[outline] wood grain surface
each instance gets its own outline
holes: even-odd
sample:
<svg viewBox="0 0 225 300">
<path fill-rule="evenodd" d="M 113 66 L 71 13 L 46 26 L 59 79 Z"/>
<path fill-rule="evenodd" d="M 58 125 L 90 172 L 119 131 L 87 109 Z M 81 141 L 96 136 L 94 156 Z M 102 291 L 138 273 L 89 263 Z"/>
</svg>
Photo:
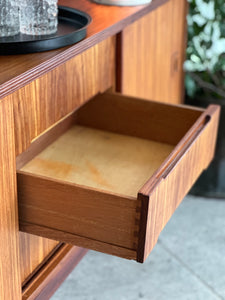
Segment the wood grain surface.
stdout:
<svg viewBox="0 0 225 300">
<path fill-rule="evenodd" d="M 67 6 L 84 11 L 91 15 L 92 21 L 87 31 L 87 37 L 82 41 L 74 45 L 55 50 L 43 52 L 43 53 L 20 55 L 4 56 L 0 56 L 0 63 L 1 67 L 0 78 L 0 98 L 25 85 L 46 73 L 50 71 L 57 66 L 62 64 L 68 60 L 81 53 L 109 37 L 114 35 L 122 30 L 126 26 L 142 16 L 168 1 L 169 0 L 153 0 L 151 4 L 134 7 L 127 7 L 123 8 L 114 6 L 112 7 L 96 4 L 88 0 L 81 0 L 77 1 L 69 0 L 60 0 L 59 5 Z"/>
<path fill-rule="evenodd" d="M 23 289 L 22 300 L 38 300 L 49 299 L 56 290 L 82 258 L 86 254 L 87 250 L 69 245 L 62 245 L 45 263 L 45 265 L 34 275 Z"/>
<path fill-rule="evenodd" d="M 187 4 L 187 0 L 170 0 L 166 4 L 125 28 L 118 39 L 118 44 L 121 46 L 119 72 L 120 79 L 117 83 L 117 90 L 123 93 L 144 98 L 170 103 L 182 103 L 184 94 L 183 71 L 183 64 L 186 45 L 186 24 Z"/>
<path fill-rule="evenodd" d="M 10 300 L 21 299 L 20 271 L 19 264 L 19 241 L 18 237 L 19 233 L 16 185 L 15 144 L 14 137 L 13 114 L 13 107 L 11 101 L 0 102 L 0 178 L 0 300 Z"/>
<path fill-rule="evenodd" d="M 200 116 L 204 109 L 193 108 L 186 106 L 160 103 L 155 101 L 150 101 L 142 99 L 139 97 L 124 96 L 119 93 L 111 93 L 107 92 L 99 95 L 89 101 L 77 111 L 77 124 L 83 125 L 98 129 L 110 131 L 122 134 L 129 135 L 160 142 L 176 145 Z"/>
<path fill-rule="evenodd" d="M 24 232 L 33 233 L 33 234 L 52 239 L 64 241 L 69 244 L 74 245 L 85 248 L 90 249 L 108 254 L 118 256 L 127 259 L 131 259 L 136 260 L 137 254 L 137 250 L 130 249 L 115 245 L 106 243 L 96 240 L 91 239 L 77 235 L 67 232 L 54 229 L 47 227 L 36 225 L 32 223 L 22 222 L 21 220 L 20 225 L 20 229 Z M 137 248 L 137 243 L 138 242 L 134 243 L 134 247 Z M 137 233 L 136 235 L 135 242 L 137 239 Z"/>
<path fill-rule="evenodd" d="M 84 253 L 84 251 L 68 246 L 47 262 L 49 255 L 58 249 L 60 243 L 55 240 L 63 241 L 132 259 L 137 259 L 137 249 L 139 262 L 147 255 L 155 241 L 148 241 L 144 244 L 138 237 L 140 215 L 141 200 L 143 211 L 146 207 L 146 196 L 143 191 L 144 199 L 134 199 L 135 197 L 121 197 L 108 193 L 109 199 L 103 193 L 91 192 L 92 196 L 96 193 L 96 197 L 90 198 L 90 190 L 80 189 L 55 182 L 51 183 L 36 176 L 27 178 L 32 182 L 28 188 L 37 187 L 39 183 L 49 190 L 49 209 L 53 211 L 52 186 L 57 187 L 62 193 L 71 204 L 73 210 L 75 206 L 71 201 L 71 193 L 78 194 L 89 200 L 82 205 L 84 210 L 93 206 L 93 202 L 100 200 L 101 216 L 106 216 L 99 228 L 105 242 L 94 240 L 98 235 L 95 231 L 92 238 L 79 236 L 69 232 L 70 224 L 61 231 L 61 224 L 57 229 L 30 223 L 33 219 L 30 213 L 28 222 L 21 222 L 20 229 L 31 234 L 22 233 L 18 236 L 15 170 L 15 156 L 27 151 L 34 140 L 96 94 L 115 86 L 115 63 L 123 62 L 121 66 L 117 65 L 117 78 L 121 89 L 127 84 L 133 85 L 134 74 L 124 67 L 129 65 L 127 54 L 135 42 L 142 46 L 142 65 L 138 71 L 139 77 L 138 88 L 135 82 L 134 88 L 141 95 L 162 101 L 179 102 L 182 84 L 181 66 L 183 43 L 184 16 L 185 12 L 184 1 L 172 0 L 153 14 L 147 14 L 168 1 L 166 0 L 153 0 L 151 5 L 123 8 L 98 5 L 86 0 L 61 0 L 59 4 L 69 6 L 86 11 L 92 16 L 93 20 L 87 32 L 87 38 L 75 45 L 43 53 L 0 57 L 1 70 L 0 75 L 0 162 L 3 167 L 0 171 L 0 245 L 0 300 L 21 299 L 21 284 L 23 284 L 23 299 L 47 299 Z M 183 116 L 189 121 L 183 126 L 171 126 L 179 131 L 166 141 L 174 145 L 192 121 L 196 118 L 198 113 L 191 113 L 187 110 Z M 91 115 L 91 110 L 87 109 L 93 127 L 101 127 L 105 122 L 104 112 L 111 123 L 112 119 L 108 108 L 112 109 L 110 105 L 100 111 L 100 121 Z M 113 238 L 116 245 L 111 244 L 103 229 L 107 216 L 116 232 Z M 150 231 L 149 227 L 153 226 L 156 234 L 161 225 L 165 223 L 166 216 L 156 227 L 155 223 L 150 225 L 149 216 L 144 217 L 144 212 L 142 216 L 147 224 L 147 236 Z M 148 44 L 150 27 L 157 39 L 155 50 Z M 135 120 L 132 116 L 135 105 L 127 110 L 123 124 Z M 153 69 L 151 81 L 144 85 L 141 77 Z M 47 220 L 48 209 L 43 216 L 39 207 L 32 215 Z M 51 220 L 53 224 L 46 224 L 53 227 L 57 222 L 63 224 L 66 220 L 61 216 Z M 111 211 L 118 216 L 123 215 L 125 220 L 112 221 Z M 161 62 L 162 48 L 166 45 L 168 54 Z M 45 189 L 40 197 L 35 198 L 36 204 L 46 197 Z M 80 113 L 80 122 L 86 124 L 89 119 Z M 118 128 L 109 124 L 107 130 L 117 132 Z M 134 25 L 127 26 L 146 14 L 147 16 Z M 160 129 L 155 135 L 157 141 L 161 142 Z M 157 113 L 167 114 L 162 105 Z M 153 63 L 149 56 L 149 52 L 157 57 Z M 126 222 L 125 231 L 122 225 L 117 228 L 117 223 L 121 224 Z M 132 124 L 129 135 L 133 135 L 134 126 Z M 169 36 L 162 38 L 167 28 Z M 112 36 L 124 30 L 116 39 Z M 176 25 L 177 36 L 172 34 Z M 59 191 L 59 199 L 55 198 L 57 202 L 62 198 Z M 152 119 L 156 121 L 157 117 L 152 114 Z M 169 11 L 173 18 L 166 16 Z M 158 78 L 162 79 L 159 87 Z M 163 116 L 158 124 L 163 123 Z M 213 140 L 215 135 L 210 130 Z M 158 193 L 163 193 L 160 186 Z M 115 58 L 115 50 L 119 56 Z M 15 126 L 15 142 L 14 139 L 14 124 Z M 33 193 L 38 195 L 38 189 Z M 167 91 L 170 83 L 171 90 Z M 154 87 L 152 81 L 157 82 Z M 151 34 L 150 41 L 154 40 Z M 120 203 L 117 208 L 115 203 Z M 54 240 L 42 238 L 47 237 Z M 159 74 L 163 74 L 163 79 Z"/>
<path fill-rule="evenodd" d="M 159 235 L 171 216 L 203 170 L 206 169 L 214 156 L 220 111 L 220 107 L 212 104 L 202 115 L 180 142 L 165 162 L 157 172 L 143 187 L 139 193 L 139 198 L 142 202 L 140 230 L 139 235 L 139 243 L 137 260 L 142 263 L 147 257 L 156 243 Z M 178 150 L 177 158 L 173 158 Z"/>
<path fill-rule="evenodd" d="M 16 142 L 16 155 L 26 150 L 32 140 L 42 133 L 47 129 L 81 105 L 86 101 L 98 93 L 106 90 L 114 85 L 115 77 L 115 39 L 113 37 L 107 39 L 95 46 L 91 48 L 62 65 L 10 95 L 4 99 L 12 99 L 14 107 L 15 137 Z"/>
<path fill-rule="evenodd" d="M 57 247 L 60 243 L 54 240 L 47 239 L 37 236 L 20 232 L 19 234 L 19 238 L 20 254 L 19 258 L 21 277 L 21 282 L 22 286 L 24 286 L 33 274 L 34 272 L 36 273 L 38 268 L 42 265 L 45 260 L 52 251 L 57 248 Z"/>
<path fill-rule="evenodd" d="M 26 172 L 18 171 L 19 209 L 20 221 L 45 226 L 66 233 L 70 233 L 82 237 L 93 240 L 93 245 L 95 240 L 120 246 L 133 249 L 134 245 L 134 240 L 136 209 L 136 200 L 127 197 L 89 188 L 90 187 L 81 186 L 52 178 L 43 177 Z M 68 241 L 58 239 L 58 240 L 67 242 Z M 45 201 L 40 201 L 40 199 L 45 199 Z M 86 246 L 74 243 L 80 246 Z"/>
<path fill-rule="evenodd" d="M 33 139 L 72 111 L 88 99 L 99 92 L 105 90 L 114 85 L 114 47 L 115 42 L 114 38 L 110 38 L 90 49 L 63 65 L 10 95 L 4 98 L 4 103 L 13 103 L 14 111 L 16 154 L 26 150 Z M 54 240 L 45 239 L 32 235 L 20 233 L 19 238 L 19 247 L 21 252 L 19 260 L 21 276 L 20 281 L 22 283 L 26 282 L 35 270 L 58 243 Z"/>
<path fill-rule="evenodd" d="M 26 151 L 32 140 L 56 123 L 88 99 L 99 92 L 105 90 L 114 85 L 114 51 L 115 38 L 110 38 L 88 50 L 65 64 L 60 66 L 52 71 L 17 91 L 5 97 L 4 101 L 7 102 L 13 101 L 14 113 L 16 148 L 16 154 Z M 21 232 L 20 237 L 20 252 L 21 250 L 20 260 L 21 282 L 26 282 L 39 265 L 54 247 L 58 245 L 58 242 L 27 234 Z"/>
<path fill-rule="evenodd" d="M 153 247 L 162 229 L 172 214 L 202 170 L 206 168 L 213 156 L 219 115 L 219 109 L 216 105 L 211 107 L 205 112 L 201 109 L 164 104 L 106 93 L 92 99 L 69 117 L 79 124 L 72 127 L 39 154 L 37 154 L 41 149 L 37 139 L 23 155 L 32 158 L 32 151 L 36 156 L 18 172 L 19 210 L 21 230 L 54 239 L 103 252 L 133 259 L 137 250 L 137 260 L 143 262 Z M 48 136 L 57 134 L 53 127 L 40 138 L 46 141 Z M 164 131 L 170 130 L 165 134 L 160 134 Z M 200 160 L 200 152 L 204 153 Z M 183 175 L 187 176 L 188 180 L 184 179 Z M 158 191 L 155 199 L 154 192 Z M 208 134 L 210 142 L 206 139 Z M 67 124 L 66 118 L 63 122 Z"/>
</svg>

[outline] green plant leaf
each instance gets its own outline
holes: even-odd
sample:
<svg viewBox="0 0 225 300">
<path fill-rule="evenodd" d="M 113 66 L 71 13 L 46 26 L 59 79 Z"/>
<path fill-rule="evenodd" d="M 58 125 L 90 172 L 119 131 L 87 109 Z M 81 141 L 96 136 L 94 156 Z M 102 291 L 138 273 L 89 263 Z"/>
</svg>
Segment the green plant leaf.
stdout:
<svg viewBox="0 0 225 300">
<path fill-rule="evenodd" d="M 185 77 L 185 84 L 187 95 L 191 98 L 193 98 L 195 95 L 197 90 L 197 86 L 194 80 L 187 74 Z"/>
<path fill-rule="evenodd" d="M 187 18 L 188 26 L 188 43 L 186 52 L 187 56 L 186 62 L 184 64 L 184 68 L 193 78 L 189 76 L 185 78 L 185 85 L 189 96 L 202 92 L 207 94 L 207 96 L 220 97 L 224 94 L 225 90 L 225 0 L 188 0 L 189 4 L 189 14 Z"/>
<path fill-rule="evenodd" d="M 212 0 L 207 3 L 205 1 L 201 0 L 196 0 L 196 5 L 201 15 L 208 20 L 214 20 L 215 18 L 215 10 L 214 1 L 212 1 Z"/>
</svg>

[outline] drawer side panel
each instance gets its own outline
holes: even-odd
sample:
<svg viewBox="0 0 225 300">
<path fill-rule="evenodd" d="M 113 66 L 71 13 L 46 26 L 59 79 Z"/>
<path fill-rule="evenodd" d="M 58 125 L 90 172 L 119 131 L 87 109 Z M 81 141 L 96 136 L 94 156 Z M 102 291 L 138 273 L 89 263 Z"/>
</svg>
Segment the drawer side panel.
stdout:
<svg viewBox="0 0 225 300">
<path fill-rule="evenodd" d="M 160 233 L 184 197 L 192 186 L 203 170 L 207 168 L 214 155 L 220 109 L 216 106 L 210 106 L 202 117 L 210 117 L 210 119 L 198 135 L 194 139 L 190 145 L 172 168 L 161 174 L 154 184 L 151 182 L 146 184 L 140 192 L 139 197 L 142 201 L 142 212 L 140 230 L 138 252 L 137 260 L 142 263 L 147 257 L 156 243 Z"/>
</svg>

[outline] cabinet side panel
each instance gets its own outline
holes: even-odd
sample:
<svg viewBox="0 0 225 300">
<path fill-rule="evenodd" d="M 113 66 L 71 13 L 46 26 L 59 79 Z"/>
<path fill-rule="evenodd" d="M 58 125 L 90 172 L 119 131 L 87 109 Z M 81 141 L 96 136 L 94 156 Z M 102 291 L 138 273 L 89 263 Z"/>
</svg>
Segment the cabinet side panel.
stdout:
<svg viewBox="0 0 225 300">
<path fill-rule="evenodd" d="M 19 232 L 18 225 L 18 215 L 17 204 L 16 187 L 15 152 L 14 136 L 13 115 L 11 99 L 4 99 L 0 104 L 0 300 L 10 300 L 21 299 L 20 273 L 18 264 L 19 254 L 19 243 L 18 236 Z"/>
<path fill-rule="evenodd" d="M 119 39 L 119 43 L 121 48 L 121 55 L 122 69 L 121 82 L 119 85 L 119 89 L 122 93 L 163 102 L 176 103 L 181 103 L 183 96 L 183 65 L 186 42 L 186 21 L 187 5 L 186 0 L 171 0 L 123 30 Z"/>
</svg>

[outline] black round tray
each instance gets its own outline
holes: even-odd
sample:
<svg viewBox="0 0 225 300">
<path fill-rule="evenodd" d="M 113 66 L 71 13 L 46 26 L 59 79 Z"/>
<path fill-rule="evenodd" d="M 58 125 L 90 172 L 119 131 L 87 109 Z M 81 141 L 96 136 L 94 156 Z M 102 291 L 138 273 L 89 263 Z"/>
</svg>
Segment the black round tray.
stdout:
<svg viewBox="0 0 225 300">
<path fill-rule="evenodd" d="M 86 13 L 69 7 L 59 6 L 58 15 L 58 28 L 56 33 L 49 35 L 36 36 L 32 35 L 27 35 L 20 33 L 12 37 L 0 37 L 0 55 L 4 55 L 23 54 L 39 52 L 56 49 L 59 48 L 76 43 L 86 37 L 86 30 L 91 21 L 91 17 Z"/>
</svg>

